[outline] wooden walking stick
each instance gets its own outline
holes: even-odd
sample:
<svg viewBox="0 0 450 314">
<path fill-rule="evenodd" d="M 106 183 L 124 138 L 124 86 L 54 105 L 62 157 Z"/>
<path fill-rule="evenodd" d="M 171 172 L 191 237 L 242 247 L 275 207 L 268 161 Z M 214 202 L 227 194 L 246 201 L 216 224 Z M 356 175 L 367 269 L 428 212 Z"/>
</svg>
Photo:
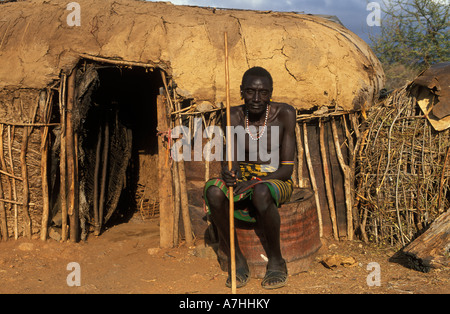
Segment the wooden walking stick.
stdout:
<svg viewBox="0 0 450 314">
<path fill-rule="evenodd" d="M 225 69 L 226 91 L 226 113 L 227 117 L 226 126 L 226 133 L 227 149 L 228 168 L 231 172 L 232 168 L 232 161 L 231 140 L 231 131 L 230 124 L 231 126 L 230 115 L 229 73 L 228 58 L 228 45 L 227 32 L 224 33 L 225 53 Z M 232 294 L 236 294 L 236 271 L 235 250 L 234 227 L 234 188 L 229 186 L 229 215 L 230 227 L 229 231 L 230 235 L 230 252 L 231 274 L 231 284 Z"/>
</svg>

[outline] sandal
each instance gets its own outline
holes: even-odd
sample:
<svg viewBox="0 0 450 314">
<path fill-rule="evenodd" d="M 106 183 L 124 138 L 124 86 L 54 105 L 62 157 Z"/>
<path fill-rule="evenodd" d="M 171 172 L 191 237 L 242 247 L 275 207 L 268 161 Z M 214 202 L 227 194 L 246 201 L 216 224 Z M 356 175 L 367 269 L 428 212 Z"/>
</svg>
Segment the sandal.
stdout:
<svg viewBox="0 0 450 314">
<path fill-rule="evenodd" d="M 250 278 L 250 273 L 248 269 L 246 268 L 241 268 L 236 270 L 236 288 L 240 288 L 245 286 L 248 282 Z M 226 286 L 230 289 L 232 285 L 231 280 L 231 275 L 229 275 L 226 281 Z"/>
<path fill-rule="evenodd" d="M 261 286 L 266 289 L 277 289 L 282 287 L 286 285 L 287 283 L 287 278 L 288 276 L 286 264 L 285 263 L 285 267 L 284 271 L 276 270 L 267 270 L 265 276 L 262 281 Z M 274 280 L 278 280 L 279 281 L 274 284 L 270 284 L 269 282 Z"/>
</svg>

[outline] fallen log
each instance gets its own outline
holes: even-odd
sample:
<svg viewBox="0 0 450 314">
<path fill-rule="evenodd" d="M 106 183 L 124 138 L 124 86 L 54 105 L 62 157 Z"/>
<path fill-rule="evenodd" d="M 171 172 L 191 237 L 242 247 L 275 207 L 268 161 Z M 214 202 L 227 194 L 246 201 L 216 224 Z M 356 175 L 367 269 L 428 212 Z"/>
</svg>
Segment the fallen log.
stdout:
<svg viewBox="0 0 450 314">
<path fill-rule="evenodd" d="M 403 253 L 408 256 L 411 263 L 410 266 L 415 269 L 424 272 L 428 272 L 431 268 L 438 269 L 450 266 L 450 209 L 437 218 L 424 233 L 417 238 L 403 249 Z"/>
</svg>

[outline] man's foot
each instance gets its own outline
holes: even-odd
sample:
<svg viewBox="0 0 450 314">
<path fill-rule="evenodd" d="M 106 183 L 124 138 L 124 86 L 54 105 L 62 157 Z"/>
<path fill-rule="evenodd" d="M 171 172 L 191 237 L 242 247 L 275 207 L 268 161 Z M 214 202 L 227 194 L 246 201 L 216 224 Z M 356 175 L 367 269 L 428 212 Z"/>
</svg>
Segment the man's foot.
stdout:
<svg viewBox="0 0 450 314">
<path fill-rule="evenodd" d="M 286 263 L 284 263 L 284 268 L 280 269 L 276 269 L 270 270 L 269 268 L 267 269 L 266 274 L 261 283 L 262 287 L 266 289 L 277 289 L 282 287 L 286 285 L 288 276 Z"/>
<path fill-rule="evenodd" d="M 245 286 L 248 282 L 250 278 L 250 273 L 248 267 L 241 267 L 243 268 L 236 269 L 236 288 L 240 288 Z M 231 280 L 231 275 L 229 275 L 226 281 L 226 286 L 230 289 L 232 285 Z"/>
</svg>

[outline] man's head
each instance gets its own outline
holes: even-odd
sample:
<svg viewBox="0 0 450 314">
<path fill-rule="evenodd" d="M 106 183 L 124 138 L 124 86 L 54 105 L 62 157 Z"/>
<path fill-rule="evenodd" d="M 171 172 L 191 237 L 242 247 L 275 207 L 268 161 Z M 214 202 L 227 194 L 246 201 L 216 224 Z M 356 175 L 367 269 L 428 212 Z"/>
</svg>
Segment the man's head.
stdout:
<svg viewBox="0 0 450 314">
<path fill-rule="evenodd" d="M 246 105 L 248 112 L 254 114 L 258 114 L 264 112 L 266 109 L 267 104 L 269 104 L 272 95 L 273 87 L 273 81 L 271 76 L 268 71 L 261 67 L 253 67 L 245 72 L 242 79 L 241 90 L 241 95 Z"/>
</svg>

